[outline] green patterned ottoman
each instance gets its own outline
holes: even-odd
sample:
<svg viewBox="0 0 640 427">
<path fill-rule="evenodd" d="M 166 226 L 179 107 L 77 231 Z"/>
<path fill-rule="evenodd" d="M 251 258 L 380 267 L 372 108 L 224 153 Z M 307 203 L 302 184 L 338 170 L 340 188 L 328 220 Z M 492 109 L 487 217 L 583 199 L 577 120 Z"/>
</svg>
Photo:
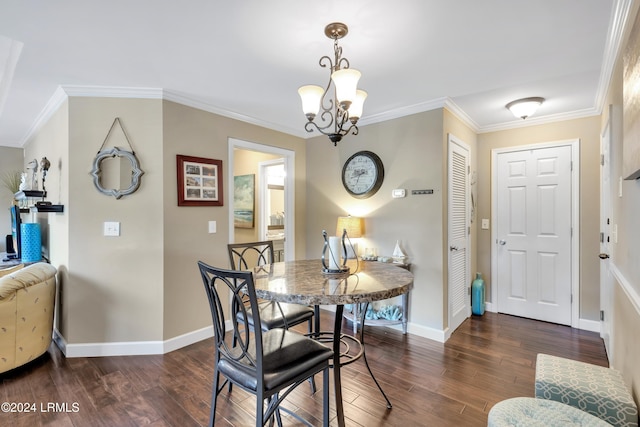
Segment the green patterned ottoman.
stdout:
<svg viewBox="0 0 640 427">
<path fill-rule="evenodd" d="M 488 427 L 569 427 L 573 426 L 588 427 L 611 427 L 608 423 L 592 415 L 568 405 L 549 400 L 537 399 L 530 397 L 517 397 L 502 401 L 493 406 L 488 415 Z"/>
<path fill-rule="evenodd" d="M 541 399 L 547 399 L 567 404 L 587 412 L 615 426 L 638 427 L 638 411 L 634 401 L 624 382 L 621 374 L 616 370 L 544 354 L 537 354 L 535 382 L 535 397 Z"/>
</svg>

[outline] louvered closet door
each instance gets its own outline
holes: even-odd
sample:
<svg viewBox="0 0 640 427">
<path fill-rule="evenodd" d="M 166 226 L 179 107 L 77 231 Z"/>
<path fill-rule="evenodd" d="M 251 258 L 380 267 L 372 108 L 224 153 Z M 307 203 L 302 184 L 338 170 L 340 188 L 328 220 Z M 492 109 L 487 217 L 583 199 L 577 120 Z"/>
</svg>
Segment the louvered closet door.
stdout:
<svg viewBox="0 0 640 427">
<path fill-rule="evenodd" d="M 449 331 L 453 332 L 470 314 L 471 305 L 469 288 L 470 284 L 469 259 L 469 236 L 470 218 L 469 199 L 470 195 L 469 182 L 469 150 L 466 144 L 449 135 L 448 154 L 448 277 L 449 302 L 448 306 L 449 312 Z"/>
</svg>

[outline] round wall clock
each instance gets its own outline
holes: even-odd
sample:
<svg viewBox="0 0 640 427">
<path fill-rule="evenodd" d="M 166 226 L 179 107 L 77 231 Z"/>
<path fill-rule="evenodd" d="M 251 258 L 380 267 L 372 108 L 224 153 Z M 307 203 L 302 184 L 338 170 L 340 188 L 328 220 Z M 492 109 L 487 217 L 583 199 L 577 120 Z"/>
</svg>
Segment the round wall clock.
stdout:
<svg viewBox="0 0 640 427">
<path fill-rule="evenodd" d="M 361 151 L 352 155 L 345 163 L 342 170 L 342 181 L 344 186 L 348 193 L 354 197 L 364 199 L 372 196 L 378 191 L 382 184 L 384 177 L 384 169 L 382 161 L 375 153 L 368 151 Z"/>
</svg>

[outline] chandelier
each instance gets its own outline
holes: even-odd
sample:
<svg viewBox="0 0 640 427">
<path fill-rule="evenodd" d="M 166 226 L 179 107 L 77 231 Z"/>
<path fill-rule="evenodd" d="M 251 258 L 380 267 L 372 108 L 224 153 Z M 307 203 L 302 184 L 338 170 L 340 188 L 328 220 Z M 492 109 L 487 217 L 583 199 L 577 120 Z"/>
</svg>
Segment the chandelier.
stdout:
<svg viewBox="0 0 640 427">
<path fill-rule="evenodd" d="M 315 129 L 328 137 L 335 145 L 346 135 L 350 133 L 354 135 L 358 134 L 357 122 L 362 113 L 364 101 L 368 95 L 365 91 L 356 89 L 361 73 L 357 70 L 351 68 L 348 60 L 342 56 L 342 50 L 337 41 L 347 35 L 349 29 L 345 24 L 337 22 L 325 26 L 325 35 L 329 38 L 334 40 L 334 60 L 325 55 L 320 58 L 319 65 L 324 68 L 329 68 L 331 73 L 326 89 L 316 85 L 306 85 L 299 88 L 298 92 L 301 98 L 303 111 L 309 121 L 305 125 L 306 132 L 311 132 Z M 333 83 L 333 93 L 329 94 Z"/>
</svg>

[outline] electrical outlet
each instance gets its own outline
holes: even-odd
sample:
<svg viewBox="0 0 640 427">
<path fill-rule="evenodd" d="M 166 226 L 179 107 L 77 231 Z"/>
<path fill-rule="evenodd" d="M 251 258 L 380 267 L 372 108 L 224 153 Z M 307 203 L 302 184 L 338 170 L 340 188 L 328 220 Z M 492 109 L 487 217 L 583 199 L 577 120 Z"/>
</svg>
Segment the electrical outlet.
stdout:
<svg viewBox="0 0 640 427">
<path fill-rule="evenodd" d="M 118 222 L 104 222 L 104 236 L 120 236 L 120 223 Z"/>
</svg>

